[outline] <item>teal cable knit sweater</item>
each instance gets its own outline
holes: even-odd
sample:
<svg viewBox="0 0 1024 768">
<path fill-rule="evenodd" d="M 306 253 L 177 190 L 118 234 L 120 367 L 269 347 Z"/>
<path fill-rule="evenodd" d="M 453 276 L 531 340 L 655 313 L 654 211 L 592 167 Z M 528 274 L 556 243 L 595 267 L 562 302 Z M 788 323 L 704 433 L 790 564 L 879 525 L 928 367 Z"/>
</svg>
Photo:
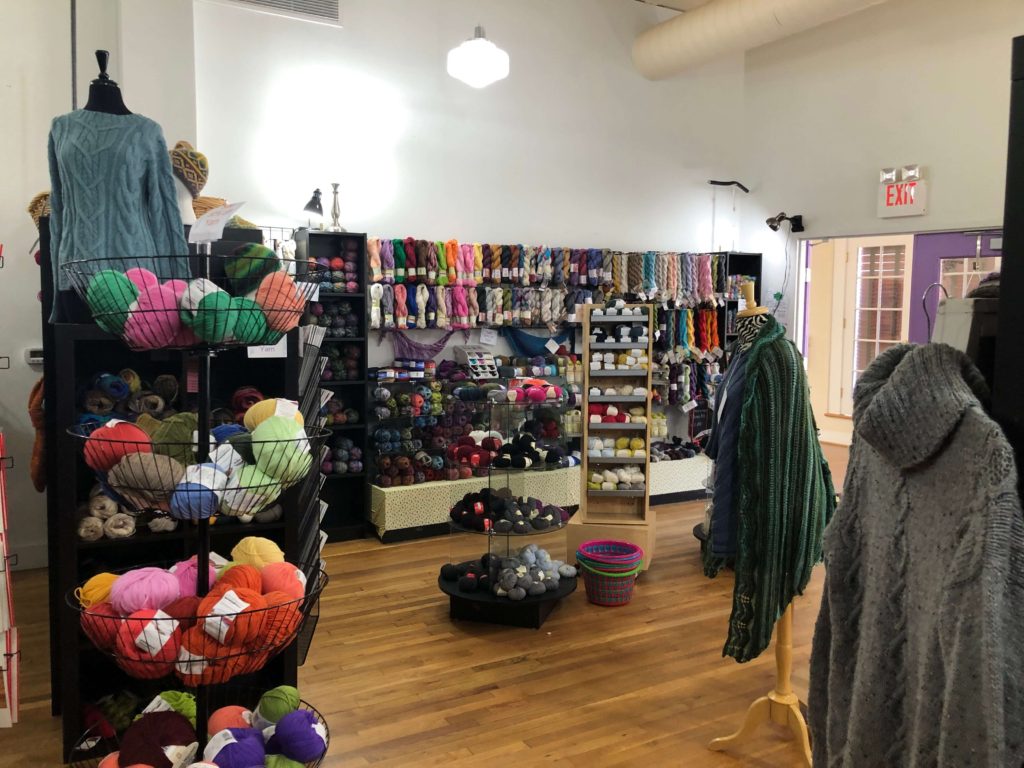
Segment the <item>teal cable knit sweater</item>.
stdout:
<svg viewBox="0 0 1024 768">
<path fill-rule="evenodd" d="M 166 144 L 159 124 L 141 115 L 116 115 L 84 109 L 56 117 L 52 122 L 48 148 L 51 183 L 51 256 L 56 290 L 68 290 L 73 286 L 63 266 L 74 260 L 89 260 L 88 273 L 108 267 L 123 270 L 127 267 L 123 261 L 105 262 L 109 258 L 134 258 L 137 266 L 148 268 L 163 278 L 187 275 L 187 259 L 155 269 L 152 260 L 141 257 L 185 255 L 187 251 Z"/>
</svg>

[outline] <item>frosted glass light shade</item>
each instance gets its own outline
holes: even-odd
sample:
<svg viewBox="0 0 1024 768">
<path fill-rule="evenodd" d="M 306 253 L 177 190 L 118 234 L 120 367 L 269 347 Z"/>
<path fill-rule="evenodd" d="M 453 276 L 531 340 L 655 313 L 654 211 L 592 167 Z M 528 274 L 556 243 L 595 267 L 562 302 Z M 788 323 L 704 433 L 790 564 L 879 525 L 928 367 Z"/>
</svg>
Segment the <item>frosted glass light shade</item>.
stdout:
<svg viewBox="0 0 1024 768">
<path fill-rule="evenodd" d="M 477 26 L 474 38 L 467 40 L 457 47 L 449 51 L 447 58 L 447 71 L 449 75 L 474 88 L 482 88 L 509 76 L 509 54 L 485 38 L 483 29 Z"/>
</svg>

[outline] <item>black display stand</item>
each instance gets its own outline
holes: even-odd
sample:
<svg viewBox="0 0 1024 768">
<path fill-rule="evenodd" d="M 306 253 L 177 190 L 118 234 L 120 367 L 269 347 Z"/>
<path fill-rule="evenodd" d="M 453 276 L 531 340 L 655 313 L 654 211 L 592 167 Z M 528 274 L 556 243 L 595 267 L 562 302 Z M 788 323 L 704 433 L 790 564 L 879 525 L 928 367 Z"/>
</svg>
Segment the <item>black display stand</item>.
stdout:
<svg viewBox="0 0 1024 768">
<path fill-rule="evenodd" d="M 557 590 L 534 596 L 528 596 L 519 601 L 513 601 L 505 597 L 498 597 L 486 591 L 464 592 L 459 589 L 457 582 L 448 582 L 438 577 L 438 587 L 450 597 L 449 616 L 451 620 L 470 620 L 508 626 L 539 629 L 560 601 L 576 590 L 577 577 L 560 579 Z"/>
<path fill-rule="evenodd" d="M 135 352 L 92 323 L 84 306 L 68 295 L 54 296 L 50 258 L 48 217 L 40 219 L 43 313 L 45 419 L 51 647 L 51 713 L 62 716 L 63 753 L 68 757 L 84 733 L 83 706 L 106 694 L 126 688 L 145 696 L 167 688 L 167 681 L 140 681 L 126 675 L 102 652 L 85 639 L 79 627 L 78 613 L 68 608 L 64 599 L 73 589 L 98 572 L 121 570 L 142 564 L 180 560 L 210 549 L 225 553 L 246 536 L 262 536 L 277 542 L 291 563 L 317 562 L 319 507 L 317 473 L 285 492 L 280 500 L 284 513 L 278 522 L 241 524 L 223 521 L 216 525 L 180 523 L 176 531 L 156 534 L 142 529 L 127 538 L 81 542 L 76 533 L 77 507 L 96 479 L 81 459 L 79 447 L 66 430 L 76 421 L 81 390 L 88 375 L 132 367 L 146 380 L 161 372 L 180 376 L 179 405 L 183 409 L 211 402 L 226 402 L 237 387 L 251 384 L 267 394 L 298 400 L 309 385 L 299 381 L 299 331 L 288 333 L 286 358 L 250 359 L 243 347 L 216 353 L 169 351 Z M 315 609 L 299 640 L 269 662 L 262 670 L 244 678 L 245 684 L 266 689 L 277 684 L 296 684 L 300 653 L 316 624 Z M 255 229 L 228 229 L 212 249 L 213 254 L 227 254 L 243 243 L 262 242 L 262 232 Z M 48 323 L 53 301 L 60 300 L 76 322 Z M 209 409 L 198 407 L 201 435 Z M 190 375 L 197 386 L 188 386 Z"/>
</svg>

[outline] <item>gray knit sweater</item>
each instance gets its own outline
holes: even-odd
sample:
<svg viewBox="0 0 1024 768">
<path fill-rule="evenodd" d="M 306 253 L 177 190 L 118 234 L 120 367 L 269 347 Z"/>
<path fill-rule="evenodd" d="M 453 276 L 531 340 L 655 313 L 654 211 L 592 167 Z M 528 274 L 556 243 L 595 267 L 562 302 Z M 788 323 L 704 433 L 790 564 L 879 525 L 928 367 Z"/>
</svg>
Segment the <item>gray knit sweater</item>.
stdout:
<svg viewBox="0 0 1024 768">
<path fill-rule="evenodd" d="M 943 344 L 922 346 L 900 345 L 880 355 L 859 380 L 854 394 L 854 438 L 842 502 L 825 534 L 826 582 L 812 648 L 809 708 L 815 766 L 821 768 L 1020 767 L 1024 761 L 1024 529 L 1013 453 L 999 427 L 984 412 L 985 383 L 965 355 Z"/>
</svg>

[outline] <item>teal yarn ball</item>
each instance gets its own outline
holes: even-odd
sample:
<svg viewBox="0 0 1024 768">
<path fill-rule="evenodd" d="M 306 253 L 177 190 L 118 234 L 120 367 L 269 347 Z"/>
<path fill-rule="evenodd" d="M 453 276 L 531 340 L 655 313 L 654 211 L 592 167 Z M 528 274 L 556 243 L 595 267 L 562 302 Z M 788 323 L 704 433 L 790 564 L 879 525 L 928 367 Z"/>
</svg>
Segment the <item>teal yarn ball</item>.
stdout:
<svg viewBox="0 0 1024 768">
<path fill-rule="evenodd" d="M 243 297 L 236 297 L 231 300 L 231 314 L 235 315 L 234 334 L 235 341 L 246 344 L 253 344 L 262 343 L 268 333 L 268 328 L 265 316 L 260 306 L 253 300 Z"/>
<path fill-rule="evenodd" d="M 281 493 L 281 484 L 255 466 L 245 466 L 231 477 L 221 496 L 220 510 L 225 514 L 237 517 L 256 514 L 274 502 Z"/>
<path fill-rule="evenodd" d="M 310 445 L 303 427 L 297 424 L 294 418 L 282 416 L 270 416 L 261 422 L 252 433 L 252 444 L 257 466 L 266 474 L 278 480 L 286 487 L 294 484 L 309 474 L 312 464 L 312 459 Z"/>
<path fill-rule="evenodd" d="M 230 339 L 234 330 L 237 315 L 231 311 L 232 296 L 209 280 L 204 278 L 197 278 L 189 283 L 181 297 L 179 305 L 182 322 L 191 328 L 201 340 L 212 343 L 221 343 Z"/>
<path fill-rule="evenodd" d="M 226 258 L 224 264 L 225 274 L 229 280 L 228 287 L 236 294 L 243 294 L 255 290 L 266 275 L 280 270 L 281 262 L 273 250 L 261 244 L 255 243 L 247 243 L 237 248 L 232 255 Z"/>
<path fill-rule="evenodd" d="M 140 291 L 123 273 L 113 270 L 103 270 L 90 277 L 86 291 L 86 301 L 98 326 L 111 333 L 121 334 L 129 316 L 131 307 L 138 297 Z"/>
</svg>

